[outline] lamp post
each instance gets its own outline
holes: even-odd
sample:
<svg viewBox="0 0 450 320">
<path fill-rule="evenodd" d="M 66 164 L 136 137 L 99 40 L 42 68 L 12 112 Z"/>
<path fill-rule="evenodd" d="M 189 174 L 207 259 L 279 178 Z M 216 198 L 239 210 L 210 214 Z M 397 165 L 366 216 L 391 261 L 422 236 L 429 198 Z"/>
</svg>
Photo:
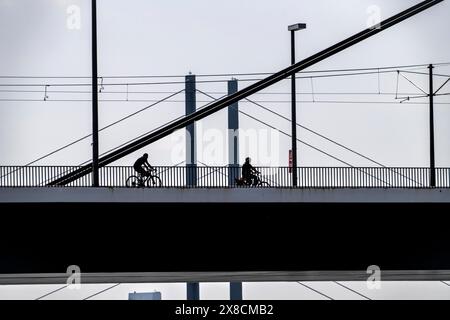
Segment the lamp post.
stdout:
<svg viewBox="0 0 450 320">
<path fill-rule="evenodd" d="M 93 141 L 92 146 L 93 162 L 93 178 L 92 183 L 93 187 L 99 187 L 99 153 L 98 130 L 98 88 L 97 51 L 97 5 L 96 0 L 91 0 L 92 10 L 92 66 L 92 127 Z"/>
<path fill-rule="evenodd" d="M 296 103 L 297 105 L 296 98 L 296 76 L 295 73 L 292 77 L 292 82 L 291 86 L 292 92 L 291 91 L 292 99 L 292 111 L 291 109 L 292 114 L 291 118 L 292 132 L 292 167 L 293 177 L 292 175 L 293 183 L 293 187 L 297 187 L 297 140 Z M 296 61 L 295 54 L 295 32 L 301 30 L 306 29 L 306 24 L 302 23 L 297 23 L 288 27 L 288 29 L 291 33 L 291 64 L 294 65 Z"/>
</svg>

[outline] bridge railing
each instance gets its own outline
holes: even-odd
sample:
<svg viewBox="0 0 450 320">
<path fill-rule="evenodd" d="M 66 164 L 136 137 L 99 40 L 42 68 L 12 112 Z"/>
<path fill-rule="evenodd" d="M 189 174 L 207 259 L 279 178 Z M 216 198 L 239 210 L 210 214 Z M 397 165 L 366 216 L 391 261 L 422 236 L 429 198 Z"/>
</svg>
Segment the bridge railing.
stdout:
<svg viewBox="0 0 450 320">
<path fill-rule="evenodd" d="M 299 167 L 298 172 L 298 188 L 430 188 L 430 169 L 417 167 L 395 167 L 390 168 L 380 167 Z M 197 167 L 181 166 L 161 166 L 156 168 L 156 174 L 161 180 L 161 187 L 200 188 L 238 187 L 235 180 L 241 176 L 241 168 L 235 167 L 211 167 L 201 166 Z M 27 167 L 15 166 L 0 166 L 0 187 L 44 187 L 56 179 L 80 168 L 76 166 L 31 166 Z M 258 187 L 287 188 L 292 187 L 292 169 L 285 167 L 261 167 L 257 168 L 261 173 L 260 178 L 264 183 Z M 127 187 L 127 179 L 131 176 L 136 174 L 132 167 L 120 166 L 108 166 L 100 169 L 100 186 L 105 187 Z M 436 168 L 436 187 L 443 188 L 450 188 L 450 168 Z M 87 175 L 67 185 L 66 187 L 88 187 L 92 185 L 91 175 Z"/>
</svg>

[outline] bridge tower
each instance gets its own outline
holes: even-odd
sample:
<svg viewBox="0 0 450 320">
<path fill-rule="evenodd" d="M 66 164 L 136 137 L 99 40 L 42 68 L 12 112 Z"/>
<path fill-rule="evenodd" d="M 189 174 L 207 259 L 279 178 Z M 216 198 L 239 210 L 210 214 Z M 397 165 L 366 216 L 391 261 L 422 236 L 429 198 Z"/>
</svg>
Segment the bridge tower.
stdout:
<svg viewBox="0 0 450 320">
<path fill-rule="evenodd" d="M 239 165 L 240 167 L 239 160 L 239 107 L 238 102 L 235 102 L 228 107 L 228 151 L 229 159 L 228 182 L 228 186 L 234 186 L 236 178 L 239 178 L 240 174 Z M 228 95 L 238 92 L 238 79 L 233 79 L 228 82 Z"/>
<path fill-rule="evenodd" d="M 186 127 L 186 186 L 191 187 L 196 186 L 197 182 L 197 158 L 196 135 L 196 131 L 195 122 Z M 186 116 L 196 112 L 196 79 L 195 75 L 190 74 L 185 77 L 185 112 Z M 200 292 L 199 283 L 195 282 L 189 282 L 187 285 L 187 300 L 200 300 Z"/>
</svg>

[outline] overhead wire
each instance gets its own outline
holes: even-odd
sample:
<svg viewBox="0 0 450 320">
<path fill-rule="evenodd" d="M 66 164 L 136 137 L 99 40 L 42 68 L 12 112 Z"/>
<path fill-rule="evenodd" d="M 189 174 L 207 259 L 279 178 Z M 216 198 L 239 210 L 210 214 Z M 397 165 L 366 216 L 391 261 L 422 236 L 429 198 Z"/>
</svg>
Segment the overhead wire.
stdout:
<svg viewBox="0 0 450 320">
<path fill-rule="evenodd" d="M 297 92 L 296 95 L 313 95 L 311 94 L 320 95 L 386 95 L 391 96 L 397 94 L 394 92 L 325 92 Z M 48 90 L 47 93 L 50 94 L 92 94 L 92 91 L 71 90 L 70 91 L 64 90 Z M 45 90 L 30 90 L 4 89 L 0 89 L 0 93 L 45 93 Z M 130 94 L 169 94 L 173 93 L 173 91 L 128 91 L 129 95 Z M 291 95 L 291 92 L 258 92 L 253 95 Z M 111 94 L 126 94 L 127 91 L 107 91 L 103 90 L 101 93 L 104 95 Z M 204 91 L 210 94 L 218 94 L 225 95 L 228 93 L 221 91 Z M 401 95 L 414 95 L 418 93 L 410 93 L 406 92 L 404 93 L 398 93 Z"/>
<path fill-rule="evenodd" d="M 409 101 L 415 99 L 422 99 L 428 97 L 428 95 L 419 95 L 421 96 L 400 97 L 396 100 L 405 99 L 402 101 L 383 101 L 349 100 L 299 100 L 298 103 L 311 104 L 336 104 L 359 105 L 395 105 L 399 107 L 406 105 L 419 106 L 429 105 L 429 101 L 419 102 L 415 102 Z M 45 101 L 41 99 L 0 99 L 0 102 L 43 102 L 47 103 L 54 102 L 52 103 L 61 102 L 71 102 L 84 103 L 93 101 L 88 99 L 84 100 L 80 99 L 49 99 Z M 161 100 L 155 99 L 101 99 L 98 101 L 103 102 L 141 103 L 143 102 L 150 103 L 156 103 Z M 286 100 L 254 100 L 260 103 L 267 103 L 288 104 L 292 101 Z M 164 103 L 184 103 L 186 100 L 165 100 Z M 435 102 L 434 105 L 450 105 L 450 102 Z M 438 94 L 435 96 L 448 96 L 450 93 Z M 206 103 L 207 101 L 200 101 L 200 103 Z M 240 103 L 246 103 L 245 101 Z"/>
<path fill-rule="evenodd" d="M 92 86 L 92 83 L 39 83 L 41 84 L 34 83 L 30 83 L 26 84 L 22 83 L 16 83 L 12 84 L 0 83 L 0 87 L 68 87 L 81 87 Z M 162 81 L 158 82 L 140 82 L 112 83 L 104 83 L 103 86 L 139 86 L 162 85 L 178 85 L 185 84 L 185 81 Z M 325 78 L 343 77 L 350 76 L 360 76 L 367 75 L 378 74 L 378 72 L 369 71 L 371 72 L 361 72 L 345 73 L 311 76 L 297 76 L 296 79 Z M 219 80 L 199 80 L 195 83 L 221 83 L 228 82 L 228 79 L 221 79 Z M 254 82 L 263 80 L 263 78 L 246 78 L 242 79 L 237 79 L 241 82 Z M 381 71 L 380 73 L 392 73 L 396 72 L 395 70 Z M 286 78 L 285 81 L 290 79 Z"/>
<path fill-rule="evenodd" d="M 379 67 L 357 68 L 346 68 L 322 70 L 300 71 L 299 74 L 306 74 L 338 72 L 361 71 L 387 70 L 390 69 L 409 69 L 426 68 L 430 64 L 417 64 L 413 65 L 387 66 Z M 92 79 L 92 76 L 55 76 L 15 75 L 0 75 L 0 79 L 72 79 Z M 183 78 L 187 75 L 101 75 L 97 78 L 113 79 L 130 78 Z M 197 74 L 196 77 L 225 77 L 267 75 L 274 74 L 269 72 L 248 72 L 246 73 L 219 73 L 201 74 Z M 444 63 L 440 63 L 432 64 L 435 66 L 443 66 L 450 65 L 449 61 Z"/>
</svg>

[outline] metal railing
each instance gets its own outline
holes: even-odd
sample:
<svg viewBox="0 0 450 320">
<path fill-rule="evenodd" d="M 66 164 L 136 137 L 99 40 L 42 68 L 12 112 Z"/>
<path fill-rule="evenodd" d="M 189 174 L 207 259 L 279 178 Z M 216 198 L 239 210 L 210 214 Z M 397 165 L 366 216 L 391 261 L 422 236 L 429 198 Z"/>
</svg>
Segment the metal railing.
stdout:
<svg viewBox="0 0 450 320">
<path fill-rule="evenodd" d="M 430 169 L 416 167 L 412 168 L 400 167 L 391 168 L 377 167 L 299 167 L 298 172 L 298 188 L 430 188 Z M 166 166 L 164 167 L 155 167 L 157 176 L 161 179 L 161 185 L 155 187 L 196 188 L 216 188 L 239 187 L 235 180 L 241 177 L 241 167 L 218 167 Z M 56 179 L 80 168 L 76 166 L 0 166 L 0 187 L 44 187 Z M 262 167 L 257 169 L 261 172 L 260 179 L 265 183 L 257 187 L 286 188 L 292 187 L 292 170 L 287 167 Z M 108 166 L 100 169 L 100 187 L 127 187 L 127 179 L 136 173 L 132 167 L 118 166 Z M 435 172 L 436 176 L 436 188 L 450 188 L 450 168 L 437 168 Z M 65 187 L 90 187 L 93 181 L 90 174 L 70 183 Z"/>
</svg>

